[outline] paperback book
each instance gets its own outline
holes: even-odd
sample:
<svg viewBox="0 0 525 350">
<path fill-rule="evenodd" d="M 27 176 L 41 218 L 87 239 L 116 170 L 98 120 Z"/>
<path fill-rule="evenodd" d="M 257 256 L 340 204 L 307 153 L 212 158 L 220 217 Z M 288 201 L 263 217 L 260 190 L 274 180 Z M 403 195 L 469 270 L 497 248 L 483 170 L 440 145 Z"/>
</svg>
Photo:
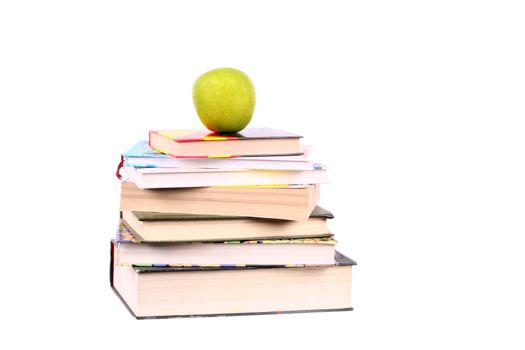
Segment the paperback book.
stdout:
<svg viewBox="0 0 525 350">
<path fill-rule="evenodd" d="M 121 192 L 120 211 L 149 211 L 165 213 L 207 214 L 229 216 L 243 216 L 302 221 L 307 221 L 316 205 L 319 199 L 319 185 L 281 186 L 276 187 L 244 186 L 219 187 L 181 188 L 147 189 L 140 189 L 135 184 L 128 182 L 123 182 L 121 186 Z"/>
<path fill-rule="evenodd" d="M 121 211 L 122 222 L 137 240 L 148 242 L 176 242 L 209 241 L 244 240 L 322 237 L 331 236 L 326 220 L 333 219 L 333 214 L 324 208 L 317 206 L 306 221 L 297 221 L 261 218 L 255 218 L 244 216 L 229 216 L 179 213 L 164 213 L 133 211 Z"/>
<path fill-rule="evenodd" d="M 330 265 L 334 263 L 335 241 L 330 237 L 283 239 L 240 240 L 216 242 L 154 243 L 138 241 L 121 223 L 115 242 L 116 247 L 115 254 L 115 264 L 140 265 L 146 264 L 161 265 L 184 265 L 188 264 L 207 265 L 273 265 L 277 266 L 296 265 Z"/>
<path fill-rule="evenodd" d="M 244 157 L 214 158 L 177 158 L 160 152 L 150 147 L 147 141 L 139 141 L 131 148 L 121 155 L 124 159 L 124 166 L 134 167 L 161 168 L 204 168 L 227 169 L 249 169 L 272 170 L 310 170 L 315 167 L 315 163 L 309 160 L 309 147 L 302 146 L 301 151 L 304 154 L 292 156 Z"/>
</svg>

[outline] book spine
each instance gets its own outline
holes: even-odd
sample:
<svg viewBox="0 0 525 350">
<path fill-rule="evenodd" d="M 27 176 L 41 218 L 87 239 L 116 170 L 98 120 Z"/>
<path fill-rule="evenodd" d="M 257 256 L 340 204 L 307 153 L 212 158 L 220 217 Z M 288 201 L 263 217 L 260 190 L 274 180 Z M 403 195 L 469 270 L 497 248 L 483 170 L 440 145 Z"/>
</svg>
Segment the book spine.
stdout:
<svg viewBox="0 0 525 350">
<path fill-rule="evenodd" d="M 113 284 L 114 278 L 114 244 L 111 240 L 110 245 L 110 275 L 109 273 L 110 281 L 110 286 L 113 287 L 114 287 L 114 282 Z"/>
</svg>

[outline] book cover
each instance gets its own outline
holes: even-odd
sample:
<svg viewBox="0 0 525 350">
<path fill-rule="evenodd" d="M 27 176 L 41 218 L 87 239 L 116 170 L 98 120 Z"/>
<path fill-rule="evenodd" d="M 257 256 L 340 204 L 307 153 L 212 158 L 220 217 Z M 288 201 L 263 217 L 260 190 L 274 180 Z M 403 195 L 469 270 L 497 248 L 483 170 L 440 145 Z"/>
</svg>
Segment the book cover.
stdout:
<svg viewBox="0 0 525 350">
<path fill-rule="evenodd" d="M 150 147 L 147 141 L 142 140 L 137 142 L 134 146 L 127 151 L 122 154 L 123 157 L 128 158 L 160 158 L 164 159 L 175 158 L 168 155 L 157 151 Z"/>
<path fill-rule="evenodd" d="M 318 265 L 303 265 L 298 264 L 290 265 L 238 265 L 234 264 L 222 265 L 164 265 L 143 264 L 139 265 L 133 265 L 134 270 L 138 273 L 159 272 L 195 271 L 225 270 L 245 269 L 277 268 L 292 268 L 315 267 Z M 357 265 L 357 263 L 336 250 L 335 255 L 335 264 L 332 266 L 350 266 Z M 325 265 L 319 265 L 321 267 L 328 267 Z"/>
<path fill-rule="evenodd" d="M 261 219 L 253 218 L 245 216 L 233 216 L 211 215 L 195 214 L 173 213 L 163 213 L 151 212 L 133 211 L 134 215 L 136 216 L 139 221 L 163 221 L 196 220 L 224 220 L 245 219 L 249 218 L 255 220 L 280 220 L 278 219 Z M 316 206 L 310 216 L 310 218 L 319 218 L 332 219 L 334 218 L 333 214 L 329 211 L 319 206 Z"/>
<path fill-rule="evenodd" d="M 268 128 L 246 128 L 240 132 L 233 134 L 224 135 L 215 133 L 208 130 L 172 130 L 150 131 L 152 133 L 156 133 L 168 138 L 176 142 L 187 142 L 210 141 L 246 140 L 271 139 L 303 138 L 302 136 L 280 130 Z"/>
</svg>

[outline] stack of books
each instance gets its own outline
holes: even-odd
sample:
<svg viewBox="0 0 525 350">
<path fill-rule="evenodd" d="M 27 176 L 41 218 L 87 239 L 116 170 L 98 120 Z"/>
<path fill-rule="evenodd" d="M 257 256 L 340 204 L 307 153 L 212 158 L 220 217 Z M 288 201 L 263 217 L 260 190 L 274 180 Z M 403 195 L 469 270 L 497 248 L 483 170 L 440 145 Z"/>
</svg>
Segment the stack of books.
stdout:
<svg viewBox="0 0 525 350">
<path fill-rule="evenodd" d="M 118 173 L 123 175 L 121 186 L 120 221 L 117 235 L 111 242 L 111 286 L 136 318 L 274 313 L 292 312 L 351 310 L 350 298 L 353 261 L 335 250 L 336 242 L 326 222 L 334 217 L 329 211 L 317 205 L 321 183 L 327 182 L 325 166 L 309 160 L 308 149 L 301 145 L 301 136 L 278 130 L 263 128 L 252 128 L 233 135 L 216 135 L 207 131 L 187 130 L 149 131 L 149 142 L 141 141 L 123 155 Z"/>
</svg>

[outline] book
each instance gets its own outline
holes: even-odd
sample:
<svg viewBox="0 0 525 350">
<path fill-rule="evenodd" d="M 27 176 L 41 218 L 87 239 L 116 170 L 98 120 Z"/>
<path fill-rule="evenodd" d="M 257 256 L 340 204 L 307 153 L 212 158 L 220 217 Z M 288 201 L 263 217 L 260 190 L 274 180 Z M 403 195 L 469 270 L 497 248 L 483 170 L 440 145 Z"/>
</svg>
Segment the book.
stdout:
<svg viewBox="0 0 525 350">
<path fill-rule="evenodd" d="M 221 186 L 252 185 L 293 184 L 318 184 L 327 183 L 326 170 L 321 164 L 314 164 L 312 169 L 306 170 L 259 170 L 237 169 L 193 168 L 146 168 L 124 167 L 124 171 L 127 175 L 129 180 L 133 182 L 140 188 L 146 189 L 159 188 L 165 188 Z"/>
<path fill-rule="evenodd" d="M 138 241 L 157 242 L 220 241 L 231 240 L 245 240 L 291 238 L 325 237 L 331 236 L 327 223 L 327 219 L 333 219 L 332 213 L 325 209 L 317 206 L 310 215 L 307 221 L 297 221 L 255 218 L 244 216 L 230 216 L 148 212 L 132 211 L 125 211 L 121 213 L 123 223 Z"/>
<path fill-rule="evenodd" d="M 121 265 L 193 265 L 273 265 L 277 266 L 296 265 L 327 265 L 334 264 L 335 242 L 331 237 L 292 239 L 243 240 L 216 242 L 154 243 L 137 241 L 124 225 L 120 224 L 115 243 L 115 263 Z"/>
<path fill-rule="evenodd" d="M 176 157 L 221 158 L 248 156 L 295 155 L 302 155 L 301 151 L 300 140 L 301 136 L 283 131 L 267 128 L 247 128 L 238 133 L 233 134 L 223 135 L 201 130 L 161 130 L 157 131 L 153 130 L 149 132 L 149 145 L 154 149 L 160 152 Z"/>
<path fill-rule="evenodd" d="M 241 266 L 166 266 L 162 267 L 148 266 L 117 265 L 114 258 L 115 246 L 113 242 L 111 246 L 110 284 L 118 296 L 134 317 L 139 319 L 177 317 L 231 315 L 262 314 L 325 311 L 351 311 L 351 291 L 352 269 L 355 262 L 336 251 L 334 258 L 335 263 L 330 266 L 259 267 Z"/>
<path fill-rule="evenodd" d="M 140 189 L 135 184 L 128 182 L 121 182 L 120 211 L 147 211 L 167 213 L 210 214 L 228 216 L 243 216 L 303 221 L 307 221 L 319 199 L 319 185 L 312 185 L 268 187 L 252 186 L 218 187 L 156 189 Z"/>
<path fill-rule="evenodd" d="M 309 147 L 303 146 L 301 150 L 302 155 L 292 156 L 250 157 L 216 158 L 177 158 L 157 151 L 150 147 L 147 141 L 140 141 L 122 155 L 125 161 L 124 166 L 155 168 L 157 167 L 166 168 L 181 168 L 185 167 L 190 168 L 209 168 L 232 169 L 257 169 L 280 170 L 312 170 L 316 164 L 308 159 Z"/>
</svg>

